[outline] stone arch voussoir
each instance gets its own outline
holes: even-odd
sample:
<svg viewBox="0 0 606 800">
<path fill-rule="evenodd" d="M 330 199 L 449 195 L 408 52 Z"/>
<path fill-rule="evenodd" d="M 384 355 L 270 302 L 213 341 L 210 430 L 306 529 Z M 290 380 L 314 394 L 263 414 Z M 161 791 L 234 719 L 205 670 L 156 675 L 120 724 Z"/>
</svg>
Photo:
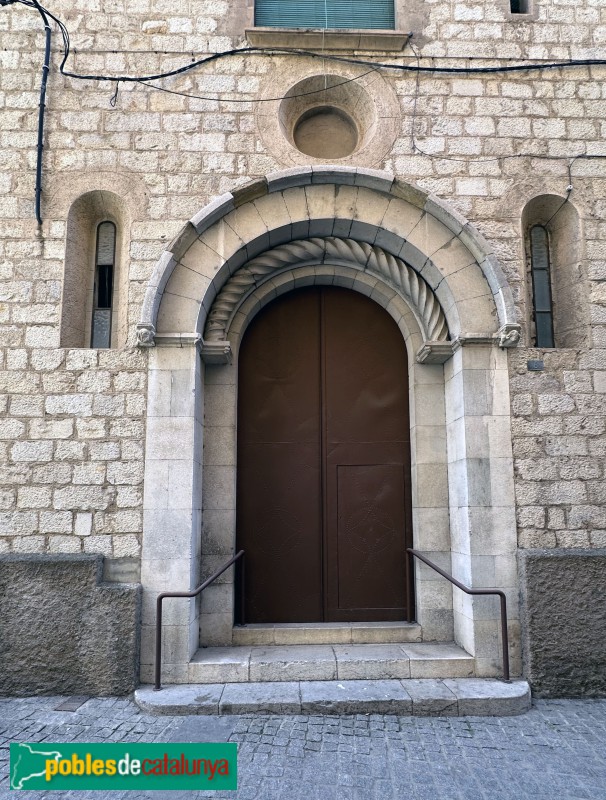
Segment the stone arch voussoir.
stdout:
<svg viewBox="0 0 606 800">
<path fill-rule="evenodd" d="M 282 272 L 314 264 L 355 267 L 373 275 L 397 292 L 413 310 L 426 345 L 469 337 L 498 338 L 502 347 L 516 345 L 519 337 L 511 291 L 487 242 L 466 220 L 440 200 L 383 172 L 350 168 L 316 167 L 277 172 L 215 200 L 190 220 L 159 261 L 147 289 L 138 331 L 140 345 L 153 345 L 158 336 L 198 334 L 216 348 L 227 343 L 228 327 L 240 303 L 261 283 Z"/>
</svg>

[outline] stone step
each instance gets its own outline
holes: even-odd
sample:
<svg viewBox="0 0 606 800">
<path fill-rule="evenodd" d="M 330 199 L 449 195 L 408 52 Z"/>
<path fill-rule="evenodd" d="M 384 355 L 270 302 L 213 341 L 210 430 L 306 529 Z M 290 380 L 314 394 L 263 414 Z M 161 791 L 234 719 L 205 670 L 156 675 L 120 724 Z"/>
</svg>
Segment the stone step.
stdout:
<svg viewBox="0 0 606 800">
<path fill-rule="evenodd" d="M 422 627 L 417 623 L 398 622 L 296 623 L 270 624 L 253 624 L 240 627 L 234 627 L 232 637 L 233 646 L 242 646 L 328 644 L 360 644 L 422 642 Z"/>
<path fill-rule="evenodd" d="M 285 714 L 386 714 L 428 716 L 511 716 L 525 713 L 531 706 L 530 689 L 526 681 L 505 682 L 494 679 L 457 678 L 441 680 L 435 679 L 273 682 L 264 682 L 168 686 L 157 692 L 150 686 L 143 686 L 135 691 L 135 700 L 141 709 L 154 714 L 172 715 Z"/>
<path fill-rule="evenodd" d="M 405 643 L 399 644 L 301 645 L 247 646 L 219 648 L 200 648 L 189 664 L 189 681 L 193 684 L 293 681 L 372 680 L 474 677 L 474 658 L 453 643 Z"/>
</svg>

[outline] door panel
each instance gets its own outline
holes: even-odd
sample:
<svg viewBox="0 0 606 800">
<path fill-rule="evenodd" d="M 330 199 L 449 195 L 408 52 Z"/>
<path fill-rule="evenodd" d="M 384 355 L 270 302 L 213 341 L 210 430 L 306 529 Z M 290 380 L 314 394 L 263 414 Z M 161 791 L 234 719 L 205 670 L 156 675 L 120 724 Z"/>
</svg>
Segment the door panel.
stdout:
<svg viewBox="0 0 606 800">
<path fill-rule="evenodd" d="M 325 619 L 337 621 L 402 619 L 406 612 L 407 593 L 405 584 L 406 510 L 407 487 L 405 476 L 410 474 L 407 366 L 406 352 L 401 335 L 394 322 L 378 305 L 362 295 L 342 291 L 326 293 L 323 299 L 324 406 L 325 470 Z"/>
<path fill-rule="evenodd" d="M 407 360 L 403 340 L 393 320 L 376 304 L 358 293 L 332 287 L 318 287 L 292 292 L 267 306 L 250 325 L 241 347 L 239 373 L 237 530 L 238 546 L 246 550 L 247 618 L 250 622 L 296 622 L 403 619 L 406 614 L 405 555 L 410 529 L 410 477 Z"/>
<path fill-rule="evenodd" d="M 338 572 L 338 610 L 381 610 L 382 616 L 402 613 L 403 601 L 402 565 L 405 557 L 402 532 L 405 525 L 403 494 L 403 467 L 399 465 L 380 465 L 337 466 L 337 539 L 336 543 Z"/>
<path fill-rule="evenodd" d="M 292 293 L 265 308 L 249 326 L 240 349 L 239 374 L 237 520 L 238 547 L 246 550 L 246 617 L 249 622 L 298 622 L 322 620 L 322 554 L 319 533 L 322 529 L 320 454 L 320 379 L 318 367 L 320 342 L 318 297 L 308 293 Z"/>
</svg>

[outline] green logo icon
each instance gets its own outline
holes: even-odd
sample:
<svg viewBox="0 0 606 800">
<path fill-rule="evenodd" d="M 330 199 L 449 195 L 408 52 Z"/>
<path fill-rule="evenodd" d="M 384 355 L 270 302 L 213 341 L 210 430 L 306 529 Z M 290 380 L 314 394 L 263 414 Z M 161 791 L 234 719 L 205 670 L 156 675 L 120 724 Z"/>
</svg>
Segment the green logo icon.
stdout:
<svg viewBox="0 0 606 800">
<path fill-rule="evenodd" d="M 10 788 L 17 790 L 124 790 L 128 789 L 161 790 L 185 789 L 194 790 L 237 790 L 237 745 L 233 743 L 220 744 L 96 743 L 44 743 L 10 743 Z"/>
</svg>

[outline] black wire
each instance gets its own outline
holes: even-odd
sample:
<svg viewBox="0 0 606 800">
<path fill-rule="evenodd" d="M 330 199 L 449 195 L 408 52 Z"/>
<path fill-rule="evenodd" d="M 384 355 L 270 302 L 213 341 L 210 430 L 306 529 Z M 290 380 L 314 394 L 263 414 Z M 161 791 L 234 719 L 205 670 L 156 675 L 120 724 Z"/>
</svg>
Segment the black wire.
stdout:
<svg viewBox="0 0 606 800">
<path fill-rule="evenodd" d="M 139 83 L 150 88 L 167 93 L 193 99 L 209 101 L 218 101 L 223 100 L 230 103 L 273 102 L 285 99 L 293 99 L 326 92 L 352 82 L 355 82 L 369 74 L 376 71 L 375 67 L 353 78 L 343 80 L 338 83 L 319 89 L 305 92 L 270 98 L 239 99 L 229 99 L 217 97 L 211 97 L 196 95 L 189 93 L 172 90 L 162 87 L 153 85 L 142 79 Z"/>
<path fill-rule="evenodd" d="M 144 82 L 176 76 L 216 60 L 236 55 L 294 55 L 362 66 L 371 66 L 376 69 L 395 70 L 403 72 L 413 72 L 440 74 L 482 74 L 524 72 L 580 66 L 595 66 L 606 65 L 606 59 L 573 59 L 562 62 L 550 62 L 521 65 L 504 65 L 493 67 L 448 67 L 430 66 L 426 67 L 400 64 L 391 64 L 380 62 L 374 63 L 364 60 L 324 54 L 306 50 L 295 49 L 265 48 L 250 47 L 229 50 L 211 55 L 174 70 L 149 76 L 136 77 L 128 76 L 84 75 L 63 70 L 66 59 L 65 55 L 59 71 L 65 76 L 85 80 L 137 82 Z"/>
<path fill-rule="evenodd" d="M 211 62 L 237 55 L 281 55 L 309 57 L 361 66 L 371 67 L 371 71 L 385 69 L 416 73 L 417 84 L 413 109 L 413 125 L 411 140 L 412 151 L 424 156 L 465 163 L 470 160 L 441 154 L 430 154 L 420 149 L 416 142 L 414 128 L 416 122 L 420 75 L 424 73 L 443 74 L 488 74 L 539 71 L 547 69 L 606 65 L 606 59 L 571 59 L 567 61 L 549 62 L 518 65 L 504 65 L 492 67 L 457 67 L 421 66 L 419 52 L 413 47 L 417 63 L 413 65 L 376 63 L 363 60 L 299 49 L 265 48 L 249 47 L 232 49 L 209 55 L 176 69 L 154 75 L 134 77 L 130 76 L 84 75 L 66 70 L 65 66 L 71 51 L 69 32 L 64 23 L 37 0 L 0 0 L 2 6 L 18 3 L 42 11 L 58 25 L 63 39 L 65 53 L 58 69 L 63 76 L 80 80 L 114 81 L 117 87 L 120 82 L 131 82 L 149 86 L 154 89 L 195 99 L 216 100 L 221 99 L 201 97 L 153 86 L 149 82 L 179 75 Z M 560 160 L 567 157 L 557 157 L 520 153 L 474 159 L 478 163 L 524 157 L 549 160 Z M 606 158 L 606 154 L 576 154 L 572 159 L 595 159 Z M 250 100 L 226 100 L 226 102 L 253 102 Z M 266 100 L 273 101 L 285 98 L 279 97 Z M 111 99 L 116 99 L 117 91 Z"/>
<path fill-rule="evenodd" d="M 82 80 L 133 82 L 144 82 L 176 76 L 211 62 L 236 55 L 295 55 L 376 68 L 419 73 L 448 74 L 487 74 L 537 71 L 578 66 L 593 66 L 606 65 L 606 59 L 572 59 L 565 61 L 538 63 L 519 65 L 503 65 L 492 67 L 448 67 L 396 64 L 378 62 L 374 64 L 365 60 L 325 54 L 301 49 L 265 48 L 250 47 L 233 49 L 209 55 L 174 70 L 147 76 L 130 76 L 84 75 L 65 70 L 65 65 L 70 54 L 69 32 L 62 22 L 36 0 L 10 0 L 20 4 L 41 9 L 60 27 L 64 43 L 64 55 L 58 71 L 64 76 Z M 9 0 L 2 0 L 2 4 L 8 4 Z"/>
</svg>

